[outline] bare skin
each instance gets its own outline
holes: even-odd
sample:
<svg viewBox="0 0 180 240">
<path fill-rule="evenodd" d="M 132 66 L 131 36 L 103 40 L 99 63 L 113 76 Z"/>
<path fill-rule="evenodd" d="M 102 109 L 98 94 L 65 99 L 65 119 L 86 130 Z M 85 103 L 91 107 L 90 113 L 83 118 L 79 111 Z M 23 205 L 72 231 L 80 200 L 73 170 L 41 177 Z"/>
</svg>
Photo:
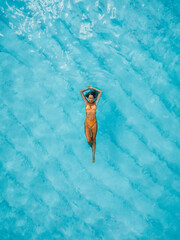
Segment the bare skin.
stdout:
<svg viewBox="0 0 180 240">
<path fill-rule="evenodd" d="M 86 114 L 86 118 L 91 121 L 95 119 L 96 118 L 95 113 L 95 106 L 99 100 L 101 96 L 102 92 L 102 91 L 97 89 L 90 86 L 87 86 L 89 87 L 85 89 L 80 91 L 82 97 L 85 103 L 85 107 L 89 106 Z M 97 120 L 91 128 L 87 122 L 85 121 L 84 125 L 85 129 L 85 132 L 88 144 L 92 147 L 93 157 L 93 164 L 95 161 L 95 149 L 96 143 L 97 125 Z M 89 89 L 93 89 L 99 92 L 99 93 L 95 101 L 94 100 L 94 96 L 90 94 L 88 97 L 88 101 L 85 97 L 83 93 L 85 91 Z M 91 138 L 91 134 L 92 132 L 92 136 Z"/>
</svg>

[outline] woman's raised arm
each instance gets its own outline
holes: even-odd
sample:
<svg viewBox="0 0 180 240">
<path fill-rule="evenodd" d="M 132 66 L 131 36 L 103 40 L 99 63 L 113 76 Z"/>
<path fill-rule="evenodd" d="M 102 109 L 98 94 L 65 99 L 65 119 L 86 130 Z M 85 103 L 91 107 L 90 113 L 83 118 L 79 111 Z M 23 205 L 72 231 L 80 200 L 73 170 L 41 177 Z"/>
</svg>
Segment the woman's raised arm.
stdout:
<svg viewBox="0 0 180 240">
<path fill-rule="evenodd" d="M 101 90 L 91 87 L 93 86 L 88 86 L 90 90 L 91 89 L 92 89 L 100 93 L 103 92 Z"/>
<path fill-rule="evenodd" d="M 85 91 L 89 89 L 89 87 L 80 91 L 82 97 L 85 103 L 87 103 L 88 102 L 83 93 Z"/>
</svg>

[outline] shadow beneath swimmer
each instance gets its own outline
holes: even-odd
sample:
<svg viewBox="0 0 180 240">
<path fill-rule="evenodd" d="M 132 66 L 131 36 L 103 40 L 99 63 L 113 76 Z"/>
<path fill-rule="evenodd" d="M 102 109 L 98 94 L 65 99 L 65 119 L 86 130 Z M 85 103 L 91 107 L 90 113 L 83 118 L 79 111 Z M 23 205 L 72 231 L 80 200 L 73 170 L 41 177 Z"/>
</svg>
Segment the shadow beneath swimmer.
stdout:
<svg viewBox="0 0 180 240">
<path fill-rule="evenodd" d="M 92 139 L 91 142 L 88 142 L 89 145 L 92 149 Z"/>
</svg>

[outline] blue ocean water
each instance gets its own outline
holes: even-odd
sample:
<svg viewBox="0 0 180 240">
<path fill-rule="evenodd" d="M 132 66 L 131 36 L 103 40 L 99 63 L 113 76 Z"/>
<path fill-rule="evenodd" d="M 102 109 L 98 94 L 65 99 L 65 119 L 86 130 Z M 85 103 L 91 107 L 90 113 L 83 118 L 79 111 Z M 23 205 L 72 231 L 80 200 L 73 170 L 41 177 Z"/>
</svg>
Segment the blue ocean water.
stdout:
<svg viewBox="0 0 180 240">
<path fill-rule="evenodd" d="M 0 240 L 52 240 L 56 239 L 83 240 L 162 240 L 171 240 L 180 239 L 180 120 L 179 47 L 179 24 L 180 14 L 178 1 L 154 0 L 150 1 L 136 0 L 99 0 L 95 1 L 71 0 L 0 0 L 0 161 Z M 84 130 L 85 106 L 79 91 L 86 88 L 90 85 L 103 91 L 96 113 L 98 128 L 96 139 L 95 163 L 92 163 L 92 151 L 87 142 Z"/>
</svg>

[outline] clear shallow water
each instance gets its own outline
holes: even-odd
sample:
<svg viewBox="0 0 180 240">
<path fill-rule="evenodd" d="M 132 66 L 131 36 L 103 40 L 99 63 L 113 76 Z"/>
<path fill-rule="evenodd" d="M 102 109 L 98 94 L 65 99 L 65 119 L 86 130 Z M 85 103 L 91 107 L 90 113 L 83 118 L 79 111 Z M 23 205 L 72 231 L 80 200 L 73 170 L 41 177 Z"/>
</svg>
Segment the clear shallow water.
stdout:
<svg viewBox="0 0 180 240">
<path fill-rule="evenodd" d="M 179 34 L 178 26 L 179 10 L 177 1 L 71 1 L 49 1 L 1 1 L 0 14 L 0 134 L 0 216 L 0 239 L 91 239 L 119 240 L 134 239 L 180 239 L 179 225 L 180 203 L 179 194 L 180 118 L 179 104 L 180 105 L 178 72 Z M 89 85 L 103 90 L 97 109 L 98 130 L 96 140 L 96 162 L 92 165 L 92 153 L 86 141 L 84 132 L 85 106 L 79 92 Z"/>
</svg>

